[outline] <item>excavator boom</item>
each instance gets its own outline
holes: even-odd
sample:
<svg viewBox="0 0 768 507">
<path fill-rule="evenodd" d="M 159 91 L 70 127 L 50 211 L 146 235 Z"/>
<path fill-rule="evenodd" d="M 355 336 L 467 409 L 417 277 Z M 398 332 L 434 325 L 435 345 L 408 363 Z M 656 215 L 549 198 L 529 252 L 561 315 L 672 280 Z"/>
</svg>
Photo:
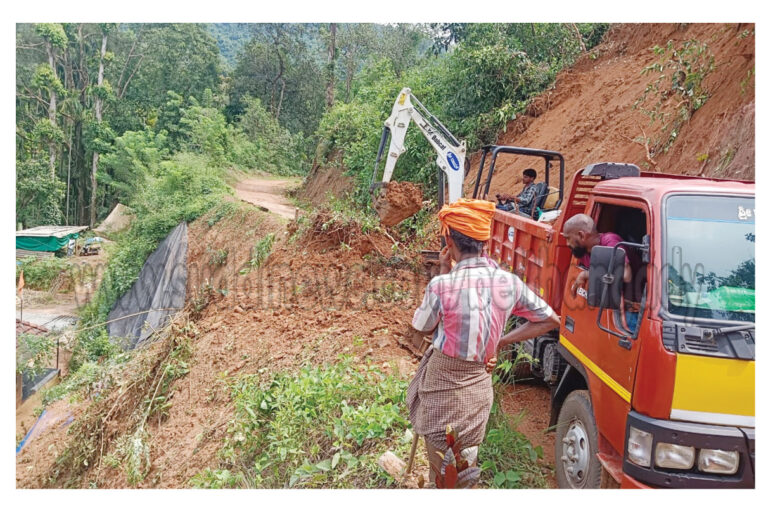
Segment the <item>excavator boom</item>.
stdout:
<svg viewBox="0 0 768 507">
<path fill-rule="evenodd" d="M 463 184 L 465 173 L 466 146 L 464 141 L 458 141 L 438 119 L 427 110 L 424 106 L 411 92 L 410 88 L 403 88 L 393 106 L 392 112 L 385 122 L 381 140 L 372 177 L 371 190 L 374 195 L 374 204 L 385 225 L 391 225 L 392 220 L 387 220 L 381 213 L 389 213 L 393 207 L 392 203 L 382 203 L 382 199 L 386 199 L 387 187 L 391 180 L 398 159 L 406 150 L 405 137 L 412 119 L 436 153 L 436 161 L 438 168 L 438 207 L 445 203 L 445 187 L 447 181 L 448 197 L 447 202 L 451 203 L 459 199 L 462 195 Z M 379 163 L 389 140 L 390 141 L 381 182 L 377 181 Z M 398 222 L 410 215 L 398 216 L 405 213 L 397 213 Z M 410 214 L 414 214 L 420 207 L 420 202 L 418 207 Z M 374 194 L 381 188 L 379 195 Z"/>
</svg>

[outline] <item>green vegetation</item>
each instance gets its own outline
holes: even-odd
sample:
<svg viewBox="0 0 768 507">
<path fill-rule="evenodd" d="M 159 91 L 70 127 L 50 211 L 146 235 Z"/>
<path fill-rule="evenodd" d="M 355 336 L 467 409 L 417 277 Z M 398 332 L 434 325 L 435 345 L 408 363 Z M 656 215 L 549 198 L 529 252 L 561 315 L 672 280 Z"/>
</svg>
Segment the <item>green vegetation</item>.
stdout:
<svg viewBox="0 0 768 507">
<path fill-rule="evenodd" d="M 72 289 L 74 284 L 75 272 L 73 265 L 64 258 L 50 257 L 45 258 L 27 257 L 20 261 L 16 266 L 16 275 L 17 281 L 21 271 L 24 272 L 25 287 L 34 290 L 50 290 L 53 288 L 63 291 Z"/>
<path fill-rule="evenodd" d="M 218 468 L 205 470 L 191 480 L 193 487 L 221 488 L 242 487 L 277 488 L 289 487 L 338 488 L 382 487 L 392 483 L 392 479 L 378 469 L 375 459 L 388 448 L 404 456 L 408 449 L 406 434 L 407 418 L 404 400 L 407 383 L 394 376 L 384 375 L 374 367 L 356 366 L 348 356 L 336 364 L 313 368 L 305 367 L 298 374 L 291 372 L 279 373 L 268 379 L 253 375 L 222 379 L 230 388 L 236 414 L 228 429 L 229 435 L 219 453 L 221 460 Z"/>
<path fill-rule="evenodd" d="M 275 239 L 274 233 L 269 233 L 258 241 L 253 248 L 253 253 L 251 259 L 248 261 L 247 266 L 240 270 L 238 274 L 243 275 L 248 274 L 253 269 L 258 269 L 266 260 L 269 256 Z"/>
<path fill-rule="evenodd" d="M 680 129 L 707 100 L 710 92 L 703 85 L 703 81 L 715 68 L 715 60 L 706 43 L 693 39 L 684 41 L 678 48 L 670 41 L 664 46 L 653 46 L 652 51 L 660 59 L 643 69 L 641 75 L 652 74 L 659 76 L 648 84 L 641 97 L 636 100 L 634 107 L 639 109 L 650 118 L 651 125 L 658 120 L 661 124 L 661 135 L 656 139 L 647 139 L 642 141 L 651 143 L 651 156 L 656 153 L 666 152 L 676 139 Z"/>
<path fill-rule="evenodd" d="M 16 355 L 16 373 L 20 374 L 24 373 L 34 377 L 42 373 L 51 363 L 51 361 L 55 354 L 56 338 L 49 335 L 39 335 L 23 333 L 17 336 Z"/>
<path fill-rule="evenodd" d="M 533 447 L 524 435 L 515 429 L 520 419 L 514 420 L 502 411 L 498 403 L 498 392 L 492 409 L 487 428 L 485 440 L 479 449 L 478 463 L 481 469 L 481 482 L 488 487 L 501 488 L 545 488 L 546 484 L 544 469 L 536 462 L 544 456 L 541 446 Z"/>
<path fill-rule="evenodd" d="M 456 135 L 467 140 L 471 148 L 494 139 L 506 123 L 524 110 L 530 98 L 550 85 L 557 71 L 599 42 L 608 25 L 604 24 L 296 24 L 125 24 L 51 23 L 17 25 L 16 93 L 17 217 L 25 226 L 70 223 L 94 225 L 118 203 L 130 201 L 147 180 L 151 168 L 181 152 L 205 155 L 208 163 L 220 168 L 256 169 L 283 175 L 304 175 L 311 159 L 324 164 L 337 152 L 345 170 L 367 182 L 382 125 L 400 88 L 408 85 Z M 420 137 L 400 162 L 399 178 L 426 183 L 427 192 L 434 192 L 435 171 L 429 146 Z"/>
</svg>

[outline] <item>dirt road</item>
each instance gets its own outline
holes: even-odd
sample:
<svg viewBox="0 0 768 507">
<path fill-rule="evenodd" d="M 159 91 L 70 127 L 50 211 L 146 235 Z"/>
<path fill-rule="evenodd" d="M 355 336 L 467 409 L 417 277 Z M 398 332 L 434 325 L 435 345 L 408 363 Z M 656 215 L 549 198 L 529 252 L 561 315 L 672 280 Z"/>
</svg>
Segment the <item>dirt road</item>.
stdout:
<svg viewBox="0 0 768 507">
<path fill-rule="evenodd" d="M 264 208 L 284 218 L 294 219 L 296 207 L 283 195 L 287 191 L 300 185 L 300 180 L 296 178 L 288 179 L 277 179 L 257 176 L 247 178 L 239 181 L 235 187 L 235 191 L 238 198 Z"/>
</svg>

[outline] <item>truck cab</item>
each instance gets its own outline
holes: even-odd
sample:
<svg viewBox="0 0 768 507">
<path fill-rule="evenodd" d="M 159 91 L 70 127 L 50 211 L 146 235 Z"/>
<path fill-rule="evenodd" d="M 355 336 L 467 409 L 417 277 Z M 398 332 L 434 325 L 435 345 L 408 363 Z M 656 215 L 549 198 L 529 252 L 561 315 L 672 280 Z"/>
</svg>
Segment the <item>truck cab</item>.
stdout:
<svg viewBox="0 0 768 507">
<path fill-rule="evenodd" d="M 525 343 L 544 379 L 552 385 L 551 420 L 556 432 L 556 473 L 558 486 L 572 488 L 619 487 L 660 488 L 754 487 L 754 321 L 755 317 L 754 182 L 708 179 L 644 172 L 630 164 L 592 164 L 576 173 L 559 219 L 549 224 L 500 210 L 495 214 L 488 254 L 517 275 L 556 310 L 562 319 L 559 332 Z M 593 247 L 588 288 L 574 293 L 569 289 L 583 267 L 573 256 L 562 233 L 563 223 L 579 212 L 591 216 L 599 233 L 616 232 L 623 241 L 614 247 Z M 625 284 L 611 272 L 624 267 L 624 255 L 629 257 L 633 280 Z M 638 313 L 636 325 L 627 318 L 630 311 Z"/>
</svg>

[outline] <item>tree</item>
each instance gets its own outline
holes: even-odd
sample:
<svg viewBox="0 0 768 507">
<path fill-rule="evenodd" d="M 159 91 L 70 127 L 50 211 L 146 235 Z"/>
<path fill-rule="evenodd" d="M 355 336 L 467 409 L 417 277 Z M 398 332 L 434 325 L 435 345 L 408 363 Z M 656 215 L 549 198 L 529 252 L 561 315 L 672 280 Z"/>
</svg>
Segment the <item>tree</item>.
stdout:
<svg viewBox="0 0 768 507">
<path fill-rule="evenodd" d="M 49 95 L 48 108 L 48 120 L 52 130 L 57 130 L 57 99 L 59 94 L 63 92 L 63 87 L 57 76 L 57 72 L 55 60 L 56 51 L 66 47 L 67 43 L 67 37 L 61 25 L 57 23 L 43 23 L 36 26 L 36 32 L 43 38 L 49 66 L 49 72 L 44 71 L 43 68 L 38 68 L 36 79 L 41 88 L 46 87 Z M 51 135 L 48 139 L 50 176 L 53 181 L 55 179 L 56 145 L 55 136 Z"/>
<path fill-rule="evenodd" d="M 342 63 L 336 70 L 343 76 L 344 83 L 345 99 L 348 103 L 351 99 L 351 89 L 354 78 L 361 69 L 364 63 L 369 57 L 375 44 L 376 36 L 374 25 L 360 23 L 362 24 L 341 24 L 339 27 L 339 32 L 337 41 L 339 57 Z"/>
<path fill-rule="evenodd" d="M 230 106 L 226 110 L 231 121 L 243 114 L 247 96 L 259 98 L 264 106 L 291 132 L 301 132 L 310 136 L 316 128 L 326 104 L 326 75 L 323 71 L 323 55 L 327 50 L 319 41 L 317 26 L 278 23 L 265 25 L 254 25 L 252 39 L 238 56 L 237 65 L 232 75 Z"/>
<path fill-rule="evenodd" d="M 101 27 L 102 36 L 97 81 L 94 91 L 95 98 L 94 111 L 98 128 L 102 122 L 102 106 L 104 98 L 109 93 L 110 88 L 104 84 L 104 67 L 108 36 L 109 32 L 115 28 L 115 25 L 106 24 L 102 24 Z M 89 223 L 90 227 L 94 227 L 96 219 L 97 170 L 98 172 L 99 150 L 94 148 L 92 155 L 91 182 L 90 217 Z"/>
<path fill-rule="evenodd" d="M 334 101 L 335 73 L 336 53 L 336 23 L 330 23 L 330 29 L 328 47 L 327 83 L 326 88 L 326 104 L 328 108 L 332 108 Z"/>
<path fill-rule="evenodd" d="M 130 108 L 140 113 L 143 125 L 131 125 L 130 129 L 139 130 L 148 122 L 152 122 L 166 102 L 168 92 L 172 91 L 184 97 L 192 96 L 200 98 L 206 89 L 214 90 L 218 88 L 220 73 L 219 51 L 214 38 L 203 24 L 151 24 L 147 25 L 128 25 L 135 33 L 136 41 L 135 46 L 124 60 L 119 74 L 123 89 L 118 92 L 118 97 L 127 101 Z"/>
</svg>

